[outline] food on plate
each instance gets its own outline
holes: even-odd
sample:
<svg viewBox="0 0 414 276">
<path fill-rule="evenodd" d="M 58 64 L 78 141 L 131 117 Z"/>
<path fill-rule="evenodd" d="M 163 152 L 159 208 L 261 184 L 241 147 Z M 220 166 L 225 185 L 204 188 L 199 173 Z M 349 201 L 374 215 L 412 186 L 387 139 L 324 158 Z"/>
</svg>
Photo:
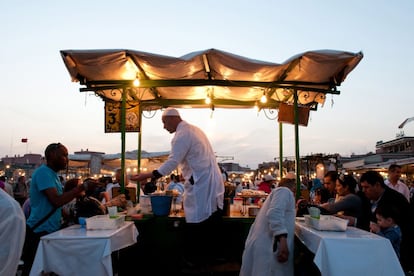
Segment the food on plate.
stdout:
<svg viewBox="0 0 414 276">
<path fill-rule="evenodd" d="M 250 197 L 257 196 L 263 196 L 267 194 L 264 191 L 260 190 L 244 189 L 243 189 L 240 194 L 240 195 L 245 196 L 252 196 Z"/>
</svg>

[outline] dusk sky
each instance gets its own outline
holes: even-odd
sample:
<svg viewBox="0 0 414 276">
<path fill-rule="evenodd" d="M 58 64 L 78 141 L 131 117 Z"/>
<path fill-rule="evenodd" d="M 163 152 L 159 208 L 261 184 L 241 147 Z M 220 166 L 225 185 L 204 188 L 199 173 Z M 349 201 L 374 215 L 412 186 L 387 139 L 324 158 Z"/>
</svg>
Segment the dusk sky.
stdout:
<svg viewBox="0 0 414 276">
<path fill-rule="evenodd" d="M 299 128 L 300 156 L 316 153 L 349 155 L 375 152 L 375 142 L 393 140 L 401 130 L 408 136 L 414 136 L 414 122 L 407 124 L 402 130 L 397 127 L 407 118 L 414 117 L 414 93 L 410 83 L 413 77 L 414 51 L 414 0 L 387 1 L 383 0 L 329 0 L 323 1 L 221 0 L 199 1 L 190 0 L 114 1 L 35 1 L 5 0 L 0 2 L 0 57 L 2 133 L 0 137 L 0 157 L 30 153 L 42 154 L 49 143 L 60 142 L 67 146 L 70 153 L 86 149 L 108 153 L 121 152 L 121 134 L 104 132 L 104 102 L 92 93 L 79 92 L 80 83 L 73 83 L 60 56 L 60 50 L 111 49 L 128 49 L 178 57 L 191 52 L 213 48 L 254 59 L 277 63 L 282 63 L 293 56 L 307 51 L 327 49 L 355 52 L 363 51 L 364 57 L 339 88 L 341 95 L 328 95 L 326 103 L 311 114 L 308 126 Z M 217 156 L 233 156 L 233 161 L 255 169 L 259 163 L 272 161 L 279 156 L 278 120 L 269 120 L 263 113 L 252 110 L 220 109 L 212 110 L 180 110 L 184 120 L 199 126 L 207 132 Z M 144 118 L 142 128 L 142 149 L 149 152 L 169 151 L 172 135 L 163 129 L 159 111 L 152 119 Z M 294 156 L 294 131 L 292 125 L 284 125 L 284 156 Z M 127 150 L 137 149 L 137 133 L 127 134 Z M 22 143 L 21 138 L 28 138 L 28 143 Z"/>
</svg>

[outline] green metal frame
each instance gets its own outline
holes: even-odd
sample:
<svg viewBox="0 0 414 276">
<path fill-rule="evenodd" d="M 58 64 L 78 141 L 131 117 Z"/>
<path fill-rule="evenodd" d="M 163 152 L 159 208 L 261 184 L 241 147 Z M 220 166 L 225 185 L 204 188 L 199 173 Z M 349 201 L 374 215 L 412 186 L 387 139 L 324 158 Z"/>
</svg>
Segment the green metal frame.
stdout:
<svg viewBox="0 0 414 276">
<path fill-rule="evenodd" d="M 299 143 L 299 131 L 298 124 L 299 120 L 298 107 L 298 90 L 328 94 L 340 94 L 335 83 L 317 83 L 286 81 L 265 82 L 249 81 L 235 81 L 204 79 L 198 80 L 140 80 L 140 84 L 139 88 L 150 88 L 154 95 L 158 95 L 156 87 L 177 87 L 200 86 L 215 86 L 248 87 L 283 88 L 293 90 L 294 104 L 295 147 L 296 183 L 297 185 L 296 198 L 300 198 L 300 166 Z M 214 108 L 214 105 L 221 106 L 227 106 L 244 108 L 253 107 L 259 103 L 256 101 L 243 101 L 223 99 L 214 99 L 213 105 L 205 105 L 205 99 L 188 100 L 190 99 L 167 99 L 156 97 L 155 99 L 143 101 L 137 100 L 127 102 L 131 103 L 135 102 L 140 105 L 139 113 L 140 119 L 138 142 L 138 152 L 137 157 L 139 173 L 141 169 L 141 151 L 142 125 L 141 121 L 142 117 L 142 113 L 146 108 L 151 109 L 154 107 L 159 108 L 164 108 L 170 106 L 190 105 L 194 107 L 207 108 Z M 80 92 L 85 92 L 92 91 L 102 97 L 98 92 L 105 90 L 120 90 L 122 94 L 121 117 L 121 168 L 122 172 L 121 179 L 121 192 L 124 192 L 125 150 L 125 123 L 127 95 L 127 90 L 135 88 L 132 80 L 111 80 L 107 81 L 81 81 L 81 85 L 85 85 L 88 87 L 80 88 Z M 279 167 L 280 177 L 282 177 L 283 170 L 282 166 L 283 154 L 283 124 L 279 122 L 279 139 L 280 157 Z M 269 97 L 268 102 L 264 104 L 260 103 L 260 108 L 278 109 L 281 102 L 273 100 Z M 312 110 L 316 110 L 318 104 L 315 102 L 307 104 Z M 327 89 L 316 88 L 311 86 L 329 86 Z M 138 198 L 140 188 L 138 184 Z"/>
</svg>

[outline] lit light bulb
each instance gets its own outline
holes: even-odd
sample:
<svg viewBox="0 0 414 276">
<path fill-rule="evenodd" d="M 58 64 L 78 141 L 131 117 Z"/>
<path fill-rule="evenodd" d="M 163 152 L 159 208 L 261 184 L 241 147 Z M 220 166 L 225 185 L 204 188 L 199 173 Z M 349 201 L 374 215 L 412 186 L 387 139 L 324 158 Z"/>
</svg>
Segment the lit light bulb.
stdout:
<svg viewBox="0 0 414 276">
<path fill-rule="evenodd" d="M 206 105 L 207 104 L 211 104 L 211 100 L 210 96 L 207 96 L 205 100 Z"/>
<path fill-rule="evenodd" d="M 266 103 L 267 102 L 267 98 L 265 94 L 263 94 L 260 100 L 261 103 Z"/>
<path fill-rule="evenodd" d="M 136 78 L 133 82 L 133 86 L 136 87 L 138 87 L 140 84 L 140 82 L 138 78 Z"/>
</svg>

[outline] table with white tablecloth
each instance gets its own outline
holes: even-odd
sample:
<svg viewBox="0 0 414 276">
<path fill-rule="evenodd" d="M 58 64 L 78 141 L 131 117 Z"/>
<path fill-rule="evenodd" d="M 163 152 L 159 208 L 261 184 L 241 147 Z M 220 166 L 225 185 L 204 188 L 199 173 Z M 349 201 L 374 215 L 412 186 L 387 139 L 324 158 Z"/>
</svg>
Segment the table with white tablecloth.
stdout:
<svg viewBox="0 0 414 276">
<path fill-rule="evenodd" d="M 89 230 L 79 225 L 74 225 L 42 237 L 40 241 L 30 275 L 40 276 L 42 272 L 53 272 L 59 275 L 93 275 L 98 276 L 109 275 L 113 275 L 111 253 L 136 243 L 137 241 L 138 232 L 133 222 L 126 221 L 122 226 L 117 229 L 105 230 Z"/>
<path fill-rule="evenodd" d="M 296 226 L 295 233 L 297 237 L 311 252 L 315 254 L 313 261 L 319 269 L 322 275 L 331 276 L 367 275 L 386 276 L 391 275 L 395 276 L 404 274 L 396 254 L 389 240 L 375 234 L 353 227 L 348 227 L 346 231 L 342 232 L 328 231 L 320 231 L 308 226 L 302 221 L 296 221 Z"/>
</svg>

